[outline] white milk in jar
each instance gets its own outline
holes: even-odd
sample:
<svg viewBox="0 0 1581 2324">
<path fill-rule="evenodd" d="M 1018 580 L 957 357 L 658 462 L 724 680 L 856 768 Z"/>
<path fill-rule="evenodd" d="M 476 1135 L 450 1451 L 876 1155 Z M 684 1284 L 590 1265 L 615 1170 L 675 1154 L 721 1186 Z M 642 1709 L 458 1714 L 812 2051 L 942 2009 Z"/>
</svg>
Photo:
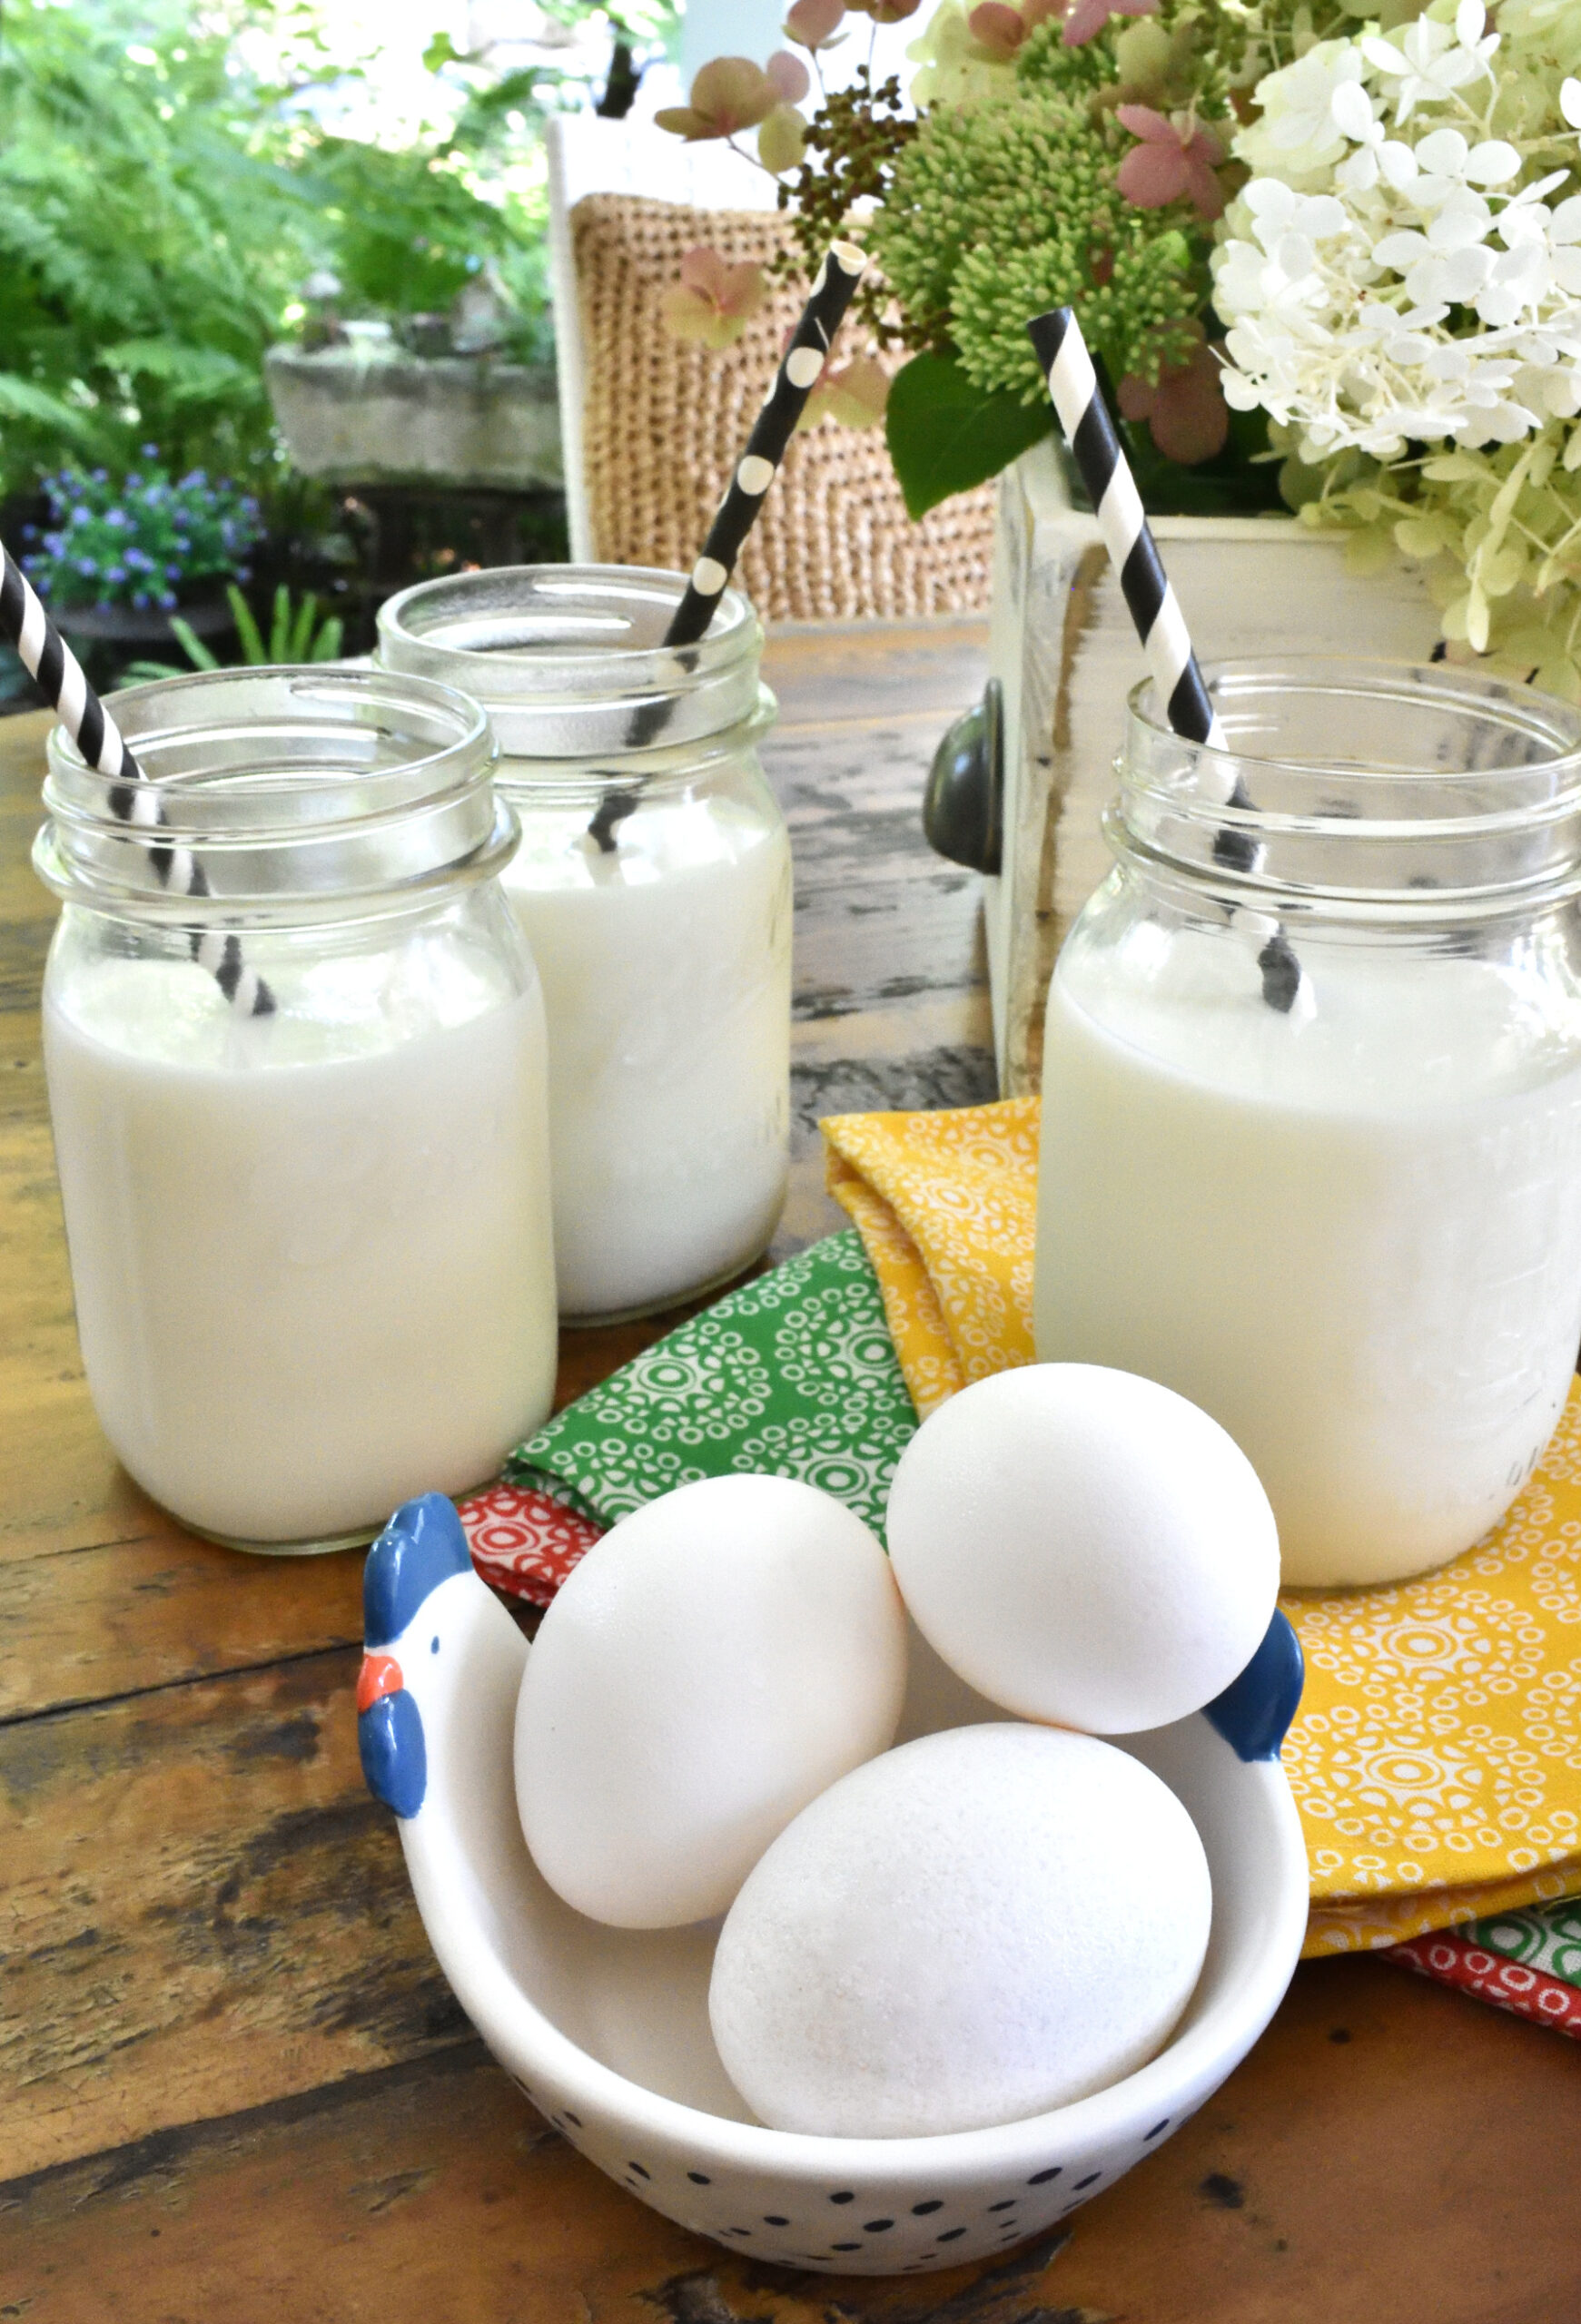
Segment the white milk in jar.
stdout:
<svg viewBox="0 0 1581 2324">
<path fill-rule="evenodd" d="M 290 702 L 281 674 L 198 684 L 208 693 L 155 686 L 116 704 L 151 773 L 187 773 L 169 792 L 171 821 L 204 827 L 193 837 L 274 1006 L 261 1015 L 237 1007 L 157 908 L 169 899 L 134 892 L 147 853 L 112 832 L 74 858 L 68 804 L 91 779 L 56 747 L 41 866 L 69 898 L 45 981 L 44 1053 L 84 1369 L 99 1418 L 121 1461 L 147 1492 L 194 1530 L 251 1548 L 322 1546 L 366 1534 L 413 1492 L 474 1487 L 550 1408 L 555 1355 L 543 1002 L 497 877 L 515 834 L 488 794 L 489 743 L 476 710 L 436 688 L 338 676 Z M 199 783 L 244 753 L 250 720 L 270 772 Z M 390 826 L 377 841 L 359 832 L 359 783 L 381 798 Z M 415 896 L 394 885 L 427 852 Z"/>
<path fill-rule="evenodd" d="M 706 638 L 691 648 L 664 648 L 662 632 L 685 587 L 685 577 L 624 568 L 548 567 L 483 572 L 420 586 L 391 601 L 380 614 L 381 659 L 458 684 L 485 703 L 502 743 L 498 783 L 520 818 L 524 841 L 505 881 L 543 979 L 548 1031 L 556 1256 L 561 1312 L 569 1320 L 598 1320 L 660 1308 L 731 1277 L 766 1248 L 782 1209 L 787 1176 L 791 873 L 788 837 L 755 753 L 774 706 L 756 682 L 761 635 L 746 600 L 726 590 Z"/>
<path fill-rule="evenodd" d="M 732 802 L 659 801 L 622 826 L 619 847 L 606 854 L 587 834 L 585 811 L 574 830 L 554 831 L 555 817 L 527 812 L 534 847 L 505 883 L 541 968 L 552 1039 L 549 1083 L 557 1260 L 568 1314 L 593 1315 L 648 1305 L 728 1274 L 767 1245 L 782 1209 L 786 1181 L 791 890 L 789 843 L 784 831 Z"/>
<path fill-rule="evenodd" d="M 1287 1582 L 1325 1584 L 1397 1579 L 1458 1554 L 1499 1520 L 1546 1447 L 1568 1392 L 1581 1335 L 1581 1014 L 1572 933 L 1581 724 L 1566 707 L 1455 673 L 1359 666 L 1224 673 L 1217 692 L 1252 806 L 1242 822 L 1253 861 L 1238 875 L 1214 858 L 1222 817 L 1193 786 L 1191 745 L 1159 737 L 1138 697 L 1112 833 L 1120 866 L 1079 919 L 1057 966 L 1046 1019 L 1034 1316 L 1038 1356 L 1105 1363 L 1161 1381 L 1210 1411 L 1251 1457 L 1275 1506 Z M 1274 933 L 1300 966 L 1293 1006 L 1277 1006 L 1258 958 Z"/>
</svg>

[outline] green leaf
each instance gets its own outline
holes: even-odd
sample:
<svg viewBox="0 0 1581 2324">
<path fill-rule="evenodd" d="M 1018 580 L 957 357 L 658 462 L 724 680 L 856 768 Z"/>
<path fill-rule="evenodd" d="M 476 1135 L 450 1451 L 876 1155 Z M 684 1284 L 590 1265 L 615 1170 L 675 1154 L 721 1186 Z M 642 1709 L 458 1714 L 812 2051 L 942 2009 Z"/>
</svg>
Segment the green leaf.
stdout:
<svg viewBox="0 0 1581 2324">
<path fill-rule="evenodd" d="M 201 671 L 212 671 L 220 666 L 216 656 L 198 636 L 186 621 L 179 615 L 173 615 L 171 621 L 172 633 L 186 655 L 193 669 Z M 173 671 L 167 675 L 182 675 Z"/>
<path fill-rule="evenodd" d="M 302 663 L 310 658 L 309 649 L 316 621 L 318 602 L 316 594 L 310 591 L 305 594 L 291 629 L 286 658 L 292 664 Z"/>
<path fill-rule="evenodd" d="M 252 667 L 265 665 L 269 658 L 256 621 L 245 599 L 237 586 L 232 583 L 227 586 L 226 595 L 235 622 L 245 663 Z"/>
<path fill-rule="evenodd" d="M 314 663 L 331 662 L 340 657 L 343 635 L 343 624 L 340 616 L 327 618 L 313 644 L 309 658 Z"/>
<path fill-rule="evenodd" d="M 275 665 L 286 665 L 296 658 L 291 653 L 291 593 L 286 584 L 279 584 L 274 591 L 268 655 L 269 661 Z"/>
<path fill-rule="evenodd" d="M 909 514 L 914 521 L 941 502 L 994 476 L 1054 428 L 1054 416 L 1050 404 L 1025 405 L 1013 392 L 976 388 L 954 359 L 926 353 L 914 356 L 896 375 L 890 389 L 885 422 L 888 448 Z"/>
<path fill-rule="evenodd" d="M 90 415 L 77 409 L 59 397 L 15 374 L 0 371 L 0 417 L 37 421 L 86 448 L 96 448 L 102 435 Z"/>
</svg>

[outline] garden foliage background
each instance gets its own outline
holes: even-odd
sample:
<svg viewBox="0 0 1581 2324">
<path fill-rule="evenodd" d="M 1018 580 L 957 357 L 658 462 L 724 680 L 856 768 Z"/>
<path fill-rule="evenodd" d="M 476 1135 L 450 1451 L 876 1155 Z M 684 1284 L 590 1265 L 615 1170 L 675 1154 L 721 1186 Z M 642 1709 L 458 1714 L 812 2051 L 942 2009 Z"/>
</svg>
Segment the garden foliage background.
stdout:
<svg viewBox="0 0 1581 2324">
<path fill-rule="evenodd" d="M 471 54 L 442 27 L 427 41 L 420 108 L 380 106 L 377 51 L 348 59 L 316 6 L 225 0 L 195 10 L 180 0 L 10 0 L 0 18 L 0 498 L 21 491 L 65 458 L 124 468 L 149 444 L 173 470 L 201 465 L 266 495 L 284 480 L 261 372 L 263 350 L 301 319 L 300 287 L 317 270 L 340 278 L 344 315 L 392 318 L 444 309 L 469 279 L 486 270 L 510 303 L 511 339 L 499 351 L 529 359 L 549 352 L 543 247 L 546 199 L 540 127 L 548 108 L 591 102 L 618 34 L 648 56 L 675 43 L 678 20 L 668 0 L 638 0 L 617 25 L 604 10 L 561 0 L 515 11 L 547 34 L 539 61 L 499 70 L 497 43 Z"/>
</svg>

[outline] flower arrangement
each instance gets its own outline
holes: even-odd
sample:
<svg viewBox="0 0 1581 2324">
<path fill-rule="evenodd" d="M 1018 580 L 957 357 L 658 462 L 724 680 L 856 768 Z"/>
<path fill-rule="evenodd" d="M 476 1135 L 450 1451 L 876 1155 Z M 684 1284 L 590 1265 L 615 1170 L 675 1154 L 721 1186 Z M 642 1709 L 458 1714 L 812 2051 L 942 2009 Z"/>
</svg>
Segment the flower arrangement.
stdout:
<svg viewBox="0 0 1581 2324">
<path fill-rule="evenodd" d="M 207 578 L 249 578 L 245 556 L 262 531 L 257 501 L 230 482 L 212 480 L 199 468 L 173 481 L 143 448 L 149 465 L 115 481 L 105 469 L 66 468 L 43 479 L 54 521 L 36 536 L 40 545 L 23 562 L 40 596 L 57 609 L 113 605 L 170 611 L 194 582 Z"/>
<path fill-rule="evenodd" d="M 1222 513 L 1294 506 L 1307 524 L 1344 527 L 1359 569 L 1399 555 L 1426 562 L 1451 653 L 1493 654 L 1498 667 L 1581 699 L 1581 0 L 937 0 L 906 54 L 918 68 L 907 92 L 861 65 L 843 90 L 825 88 L 821 58 L 859 25 L 920 15 L 923 0 L 795 0 L 769 66 L 718 58 L 662 123 L 686 138 L 725 138 L 778 179 L 792 248 L 766 271 L 810 271 L 836 231 L 862 240 L 876 263 L 856 308 L 869 343 L 857 395 L 839 399 L 841 417 L 884 417 L 891 454 L 913 515 L 993 474 L 1052 427 L 1026 318 L 1070 303 L 1112 381 L 1144 494 L 1154 513 Z M 716 347 L 729 344 L 767 290 L 761 273 L 693 251 L 670 301 L 669 327 Z"/>
<path fill-rule="evenodd" d="M 1367 30 L 1321 44 L 1257 87 L 1260 113 L 1234 139 L 1233 154 L 1252 173 L 1227 215 L 1214 261 L 1213 306 L 1228 326 L 1223 392 L 1236 407 L 1266 410 L 1290 452 L 1285 488 L 1307 522 L 1348 527 L 1353 565 L 1382 566 L 1395 551 L 1426 563 L 1448 639 L 1571 699 L 1581 699 L 1581 7 L 1562 0 L 1505 0 L 1491 22 L 1480 0 L 1433 6 L 1393 40 Z"/>
</svg>

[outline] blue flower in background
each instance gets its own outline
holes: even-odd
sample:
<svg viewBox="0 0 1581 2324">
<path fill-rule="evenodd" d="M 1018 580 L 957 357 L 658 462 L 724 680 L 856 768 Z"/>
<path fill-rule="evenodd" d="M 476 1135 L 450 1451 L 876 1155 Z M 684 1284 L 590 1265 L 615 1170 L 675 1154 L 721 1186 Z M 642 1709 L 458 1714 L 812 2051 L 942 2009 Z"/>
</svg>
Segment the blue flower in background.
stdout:
<svg viewBox="0 0 1581 2324">
<path fill-rule="evenodd" d="M 38 542 L 26 567 L 40 594 L 62 608 L 114 603 L 145 606 L 157 598 L 167 611 L 175 606 L 183 590 L 206 580 L 212 585 L 247 577 L 245 554 L 262 531 L 257 499 L 232 484 L 193 468 L 177 483 L 155 465 L 156 448 L 143 447 L 139 468 L 117 480 L 104 468 L 90 472 L 70 466 L 43 479 L 54 519 L 49 529 L 29 528 L 26 538 Z"/>
</svg>

